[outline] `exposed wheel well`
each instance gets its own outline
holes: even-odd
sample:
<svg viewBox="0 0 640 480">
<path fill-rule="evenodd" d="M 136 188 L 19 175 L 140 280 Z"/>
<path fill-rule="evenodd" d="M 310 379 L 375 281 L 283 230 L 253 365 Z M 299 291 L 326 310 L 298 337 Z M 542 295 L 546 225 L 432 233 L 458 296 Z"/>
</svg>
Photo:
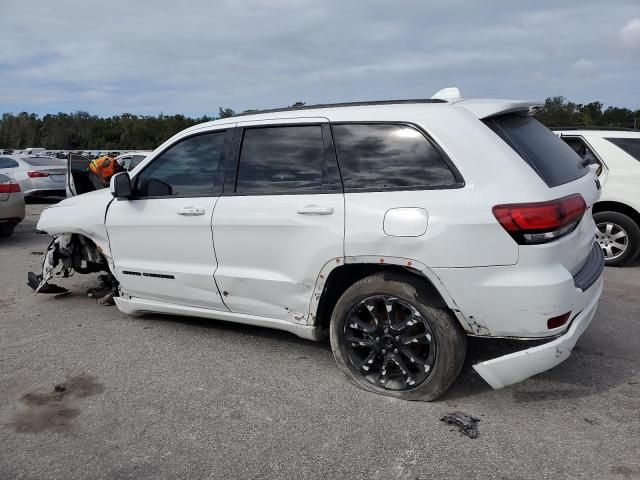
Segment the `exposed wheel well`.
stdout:
<svg viewBox="0 0 640 480">
<path fill-rule="evenodd" d="M 399 265 L 361 264 L 345 264 L 332 270 L 327 279 L 318 306 L 316 317 L 317 324 L 323 329 L 328 329 L 334 307 L 337 301 L 349 286 L 361 279 L 378 272 L 388 272 L 390 277 L 400 278 L 412 281 L 418 286 L 428 292 L 428 297 L 433 300 L 432 306 L 439 308 L 447 308 L 446 303 L 431 281 L 417 270 Z"/>
<path fill-rule="evenodd" d="M 623 203 L 612 201 L 601 201 L 603 202 L 598 202 L 593 206 L 592 213 L 597 213 L 607 211 L 612 211 L 624 214 L 634 220 L 634 222 L 640 226 L 640 213 L 631 207 Z"/>
</svg>

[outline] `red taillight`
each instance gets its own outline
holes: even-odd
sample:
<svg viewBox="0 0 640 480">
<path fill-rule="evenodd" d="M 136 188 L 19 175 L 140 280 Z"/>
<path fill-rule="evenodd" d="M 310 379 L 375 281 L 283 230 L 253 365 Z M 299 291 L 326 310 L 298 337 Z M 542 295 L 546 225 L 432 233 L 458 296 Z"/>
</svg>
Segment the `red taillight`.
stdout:
<svg viewBox="0 0 640 480">
<path fill-rule="evenodd" d="M 0 183 L 0 193 L 16 193 L 21 191 L 20 186 L 18 183 L 8 182 L 4 182 L 6 183 Z"/>
<path fill-rule="evenodd" d="M 571 312 L 568 312 L 564 314 L 559 316 L 548 319 L 547 324 L 548 329 L 554 329 L 562 326 L 566 324 L 569 319 Z"/>
<path fill-rule="evenodd" d="M 585 202 L 581 195 L 575 194 L 557 200 L 533 203 L 497 205 L 492 210 L 495 217 L 517 242 L 523 244 L 533 244 L 549 242 L 571 232 L 577 225 L 586 211 L 587 207 Z"/>
<path fill-rule="evenodd" d="M 27 174 L 30 178 L 35 178 L 48 177 L 49 175 L 49 173 L 37 171 L 28 171 Z"/>
</svg>

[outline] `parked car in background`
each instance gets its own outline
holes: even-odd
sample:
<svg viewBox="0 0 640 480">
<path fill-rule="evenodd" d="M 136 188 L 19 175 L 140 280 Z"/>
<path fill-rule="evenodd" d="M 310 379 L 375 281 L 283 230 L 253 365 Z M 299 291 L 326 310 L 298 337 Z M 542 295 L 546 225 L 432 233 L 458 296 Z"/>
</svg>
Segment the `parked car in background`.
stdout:
<svg viewBox="0 0 640 480">
<path fill-rule="evenodd" d="M 51 157 L 26 156 L 20 155 L 14 155 L 12 156 L 0 156 L 0 173 L 10 176 L 19 182 L 22 191 L 25 197 L 60 196 L 65 196 L 65 177 L 67 161 Z"/>
<path fill-rule="evenodd" d="M 578 155 L 531 115 L 542 105 L 536 102 L 461 98 L 457 89 L 446 89 L 429 100 L 390 101 L 301 107 L 226 118 L 188 128 L 168 140 L 129 173 L 115 173 L 109 188 L 66 199 L 42 212 L 37 228 L 56 237 L 50 255 L 64 255 L 65 265 L 75 269 L 75 259 L 89 258 L 90 271 L 109 270 L 119 284 L 118 309 L 131 315 L 156 312 L 224 320 L 286 330 L 308 339 L 330 338 L 335 360 L 347 377 L 366 390 L 399 398 L 432 400 L 442 395 L 456 378 L 465 360 L 467 335 L 536 340 L 535 346 L 476 364 L 473 368 L 495 389 L 518 382 L 563 362 L 594 316 L 603 285 L 604 254 L 594 240 L 596 230 L 590 210 L 600 197 L 600 183 Z M 51 272 L 56 265 L 46 265 L 43 273 Z"/>
<path fill-rule="evenodd" d="M 30 156 L 34 156 L 40 154 L 47 150 L 44 148 L 40 148 L 28 147 L 20 152 L 20 155 Z"/>
<path fill-rule="evenodd" d="M 603 187 L 602 197 L 593 207 L 593 214 L 597 229 L 597 240 L 604 252 L 607 265 L 620 266 L 630 263 L 637 257 L 640 251 L 640 131 L 634 130 L 591 128 L 563 128 L 554 131 L 581 156 L 585 164 L 593 166 Z"/>
<path fill-rule="evenodd" d="M 24 197 L 18 182 L 6 175 L 0 173 L 0 237 L 6 237 L 11 235 L 18 224 L 25 218 L 25 204 Z"/>
<path fill-rule="evenodd" d="M 14 154 L 14 150 L 10 149 L 2 149 L 1 151 L 0 149 L 0 153 L 4 155 L 12 155 Z"/>
</svg>

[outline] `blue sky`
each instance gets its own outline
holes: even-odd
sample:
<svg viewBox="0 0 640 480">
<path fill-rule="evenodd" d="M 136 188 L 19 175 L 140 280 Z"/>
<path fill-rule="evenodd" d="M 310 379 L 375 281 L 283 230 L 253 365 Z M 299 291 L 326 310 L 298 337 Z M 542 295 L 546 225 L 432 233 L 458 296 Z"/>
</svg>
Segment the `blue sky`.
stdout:
<svg viewBox="0 0 640 480">
<path fill-rule="evenodd" d="M 451 1 L 247 0 L 136 1 L 0 0 L 0 112 L 32 111 L 40 114 L 84 110 L 101 115 L 129 112 L 138 114 L 179 113 L 190 115 L 215 114 L 220 106 L 238 110 L 284 106 L 299 100 L 309 103 L 396 98 L 426 98 L 445 86 L 458 86 L 466 97 L 488 96 L 539 100 L 559 94 L 577 102 L 602 101 L 606 104 L 640 109 L 640 1 L 591 1 Z"/>
</svg>

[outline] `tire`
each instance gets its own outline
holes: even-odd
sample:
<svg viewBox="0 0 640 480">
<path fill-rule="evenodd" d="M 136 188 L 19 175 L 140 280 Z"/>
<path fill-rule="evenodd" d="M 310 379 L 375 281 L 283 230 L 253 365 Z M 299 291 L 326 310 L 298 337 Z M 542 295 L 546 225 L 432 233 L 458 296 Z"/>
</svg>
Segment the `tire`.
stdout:
<svg viewBox="0 0 640 480">
<path fill-rule="evenodd" d="M 0 237 L 8 237 L 13 234 L 13 233 L 15 229 L 15 225 L 13 224 L 0 224 Z"/>
<path fill-rule="evenodd" d="M 440 300 L 429 297 L 418 279 L 390 272 L 373 274 L 358 281 L 348 288 L 338 300 L 333 310 L 330 326 L 330 340 L 334 357 L 339 367 L 354 384 L 368 391 L 400 399 L 432 401 L 440 397 L 456 379 L 462 368 L 466 354 L 466 336 L 456 319 L 449 310 L 442 308 Z"/>
<path fill-rule="evenodd" d="M 603 249 L 605 256 L 605 264 L 608 266 L 622 266 L 629 263 L 634 260 L 640 250 L 640 228 L 634 220 L 626 215 L 615 211 L 604 211 L 593 214 L 593 217 L 598 229 L 596 239 Z"/>
</svg>

